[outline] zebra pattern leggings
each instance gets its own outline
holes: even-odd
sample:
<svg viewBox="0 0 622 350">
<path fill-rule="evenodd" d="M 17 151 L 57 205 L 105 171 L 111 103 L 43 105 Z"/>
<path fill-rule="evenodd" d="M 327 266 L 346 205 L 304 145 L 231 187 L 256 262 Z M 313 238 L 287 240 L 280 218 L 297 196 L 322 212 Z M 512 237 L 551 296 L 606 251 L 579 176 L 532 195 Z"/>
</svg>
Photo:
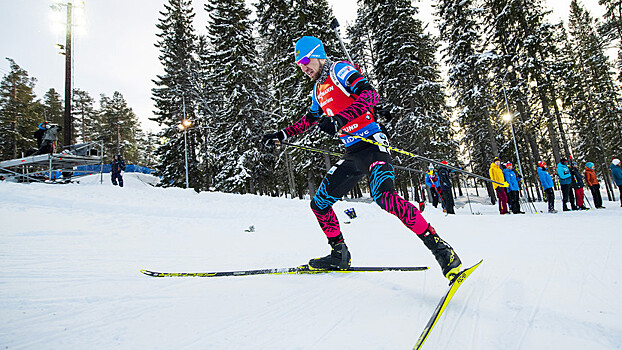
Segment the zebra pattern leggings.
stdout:
<svg viewBox="0 0 622 350">
<path fill-rule="evenodd" d="M 423 233 L 429 225 L 415 206 L 398 195 L 394 188 L 394 181 L 395 175 L 390 154 L 373 144 L 361 150 L 351 153 L 347 152 L 327 173 L 311 202 L 311 208 L 316 217 L 321 228 L 328 238 L 336 237 L 341 233 L 339 223 L 332 208 L 333 204 L 350 191 L 364 176 L 368 174 L 372 198 L 384 210 L 398 217 L 406 227 L 418 235 Z"/>
</svg>

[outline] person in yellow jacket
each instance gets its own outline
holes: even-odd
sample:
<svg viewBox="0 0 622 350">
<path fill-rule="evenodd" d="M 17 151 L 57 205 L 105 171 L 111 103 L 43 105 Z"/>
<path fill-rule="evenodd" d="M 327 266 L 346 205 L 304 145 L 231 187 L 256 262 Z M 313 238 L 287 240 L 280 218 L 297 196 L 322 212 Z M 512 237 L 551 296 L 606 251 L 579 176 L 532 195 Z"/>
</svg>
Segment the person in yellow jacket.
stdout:
<svg viewBox="0 0 622 350">
<path fill-rule="evenodd" d="M 489 173 L 491 180 L 504 184 L 502 185 L 493 182 L 493 187 L 497 194 L 499 201 L 499 210 L 501 215 L 509 214 L 507 202 L 508 200 L 507 198 L 506 189 L 509 185 L 505 180 L 502 169 L 500 167 L 500 159 L 496 156 L 490 166 Z"/>
</svg>

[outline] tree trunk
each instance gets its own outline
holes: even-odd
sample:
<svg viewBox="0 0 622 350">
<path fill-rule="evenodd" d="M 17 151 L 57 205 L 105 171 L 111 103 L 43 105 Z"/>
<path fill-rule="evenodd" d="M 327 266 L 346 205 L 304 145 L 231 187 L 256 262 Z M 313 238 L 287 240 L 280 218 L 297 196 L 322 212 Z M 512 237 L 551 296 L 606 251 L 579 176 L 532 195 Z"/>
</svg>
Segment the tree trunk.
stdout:
<svg viewBox="0 0 622 350">
<path fill-rule="evenodd" d="M 308 190 L 311 197 L 312 196 L 316 193 L 316 188 L 314 183 L 313 182 L 312 172 L 309 170 L 307 173 Z"/>
<path fill-rule="evenodd" d="M 561 117 L 561 113 L 557 105 L 556 101 L 557 99 L 555 91 L 551 86 L 550 81 L 552 80 L 548 77 L 549 85 L 549 90 L 551 94 L 552 98 L 555 115 L 562 142 L 562 145 L 564 149 L 564 152 L 567 158 L 570 159 L 571 155 L 567 139 L 564 131 Z"/>
<path fill-rule="evenodd" d="M 459 196 L 464 196 L 464 195 L 462 191 L 461 182 L 461 177 L 462 176 L 458 175 L 454 177 L 456 179 L 457 183 L 458 190 Z"/>
</svg>

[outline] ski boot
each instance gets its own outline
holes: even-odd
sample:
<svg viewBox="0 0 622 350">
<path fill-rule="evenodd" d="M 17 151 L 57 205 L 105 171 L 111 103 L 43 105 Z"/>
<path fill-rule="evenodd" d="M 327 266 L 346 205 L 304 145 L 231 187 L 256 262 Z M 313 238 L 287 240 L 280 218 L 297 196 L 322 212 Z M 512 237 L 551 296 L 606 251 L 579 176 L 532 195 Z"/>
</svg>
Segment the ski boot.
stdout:
<svg viewBox="0 0 622 350">
<path fill-rule="evenodd" d="M 440 266 L 443 274 L 451 282 L 460 273 L 461 263 L 460 259 L 451 246 L 437 235 L 435 230 L 430 224 L 425 232 L 417 236 L 424 242 L 422 243 L 432 252 Z"/>
<path fill-rule="evenodd" d="M 343 270 L 349 268 L 351 264 L 351 255 L 344 241 L 343 237 L 340 233 L 339 236 L 328 239 L 332 250 L 330 254 L 324 257 L 316 258 L 310 260 L 308 266 L 309 264 L 310 269 L 327 270 Z"/>
</svg>

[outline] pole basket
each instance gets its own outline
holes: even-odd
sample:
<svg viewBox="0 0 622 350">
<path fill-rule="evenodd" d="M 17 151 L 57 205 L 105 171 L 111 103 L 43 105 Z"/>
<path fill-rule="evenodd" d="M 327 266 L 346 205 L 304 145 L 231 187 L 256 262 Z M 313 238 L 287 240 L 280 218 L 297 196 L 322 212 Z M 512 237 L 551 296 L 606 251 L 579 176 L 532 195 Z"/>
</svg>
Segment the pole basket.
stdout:
<svg viewBox="0 0 622 350">
<path fill-rule="evenodd" d="M 350 208 L 345 210 L 344 209 L 344 213 L 351 219 L 353 219 L 357 217 L 356 213 L 354 209 L 355 208 Z"/>
</svg>

